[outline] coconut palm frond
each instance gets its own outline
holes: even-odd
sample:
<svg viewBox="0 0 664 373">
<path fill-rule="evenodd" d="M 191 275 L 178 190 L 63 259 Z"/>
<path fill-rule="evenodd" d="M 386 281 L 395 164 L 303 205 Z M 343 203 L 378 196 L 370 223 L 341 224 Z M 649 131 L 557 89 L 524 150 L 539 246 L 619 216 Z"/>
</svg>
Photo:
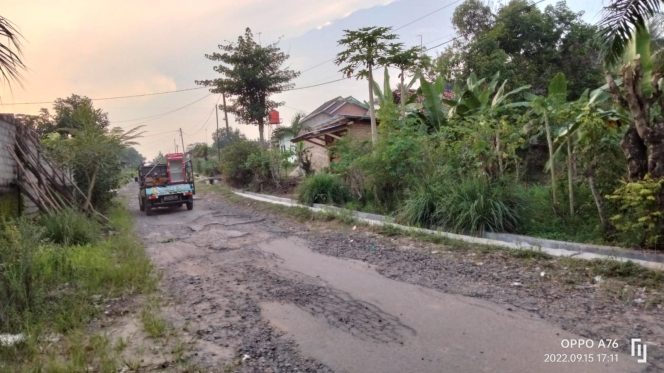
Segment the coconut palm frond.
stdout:
<svg viewBox="0 0 664 373">
<path fill-rule="evenodd" d="M 605 61 L 608 65 L 612 65 L 620 61 L 621 58 L 637 29 L 646 29 L 649 19 L 659 12 L 664 0 L 614 0 L 611 4 L 604 8 L 602 18 L 600 22 L 600 36 L 604 45 L 603 53 Z"/>
<path fill-rule="evenodd" d="M 8 82 L 15 81 L 19 81 L 21 76 L 20 71 L 25 68 L 25 66 L 21 58 L 21 35 L 12 23 L 7 19 L 1 16 L 0 17 L 0 40 L 6 40 L 6 42 L 0 42 L 0 74 L 4 80 Z"/>
</svg>

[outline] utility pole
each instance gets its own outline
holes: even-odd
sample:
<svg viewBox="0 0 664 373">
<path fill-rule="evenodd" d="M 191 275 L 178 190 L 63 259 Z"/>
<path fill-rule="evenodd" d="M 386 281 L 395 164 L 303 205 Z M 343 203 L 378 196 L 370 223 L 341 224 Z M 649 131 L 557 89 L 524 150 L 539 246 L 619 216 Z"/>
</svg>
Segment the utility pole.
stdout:
<svg viewBox="0 0 664 373">
<path fill-rule="evenodd" d="M 420 49 L 423 53 L 424 48 L 423 50 L 423 36 L 422 34 L 418 34 L 420 41 Z"/>
<path fill-rule="evenodd" d="M 228 118 L 227 112 L 226 103 L 225 93 L 223 92 L 222 91 L 223 108 L 224 114 L 224 118 L 226 126 L 227 136 L 230 136 L 230 134 Z"/>
<path fill-rule="evenodd" d="M 186 150 L 183 139 L 183 133 L 181 128 L 179 128 L 180 135 L 181 141 L 183 152 L 184 154 L 186 151 Z"/>
<path fill-rule="evenodd" d="M 219 132 L 218 113 L 218 106 L 219 105 L 215 104 L 215 108 L 216 126 L 216 139 L 218 156 L 218 160 L 220 163 L 221 159 L 220 149 Z"/>
</svg>

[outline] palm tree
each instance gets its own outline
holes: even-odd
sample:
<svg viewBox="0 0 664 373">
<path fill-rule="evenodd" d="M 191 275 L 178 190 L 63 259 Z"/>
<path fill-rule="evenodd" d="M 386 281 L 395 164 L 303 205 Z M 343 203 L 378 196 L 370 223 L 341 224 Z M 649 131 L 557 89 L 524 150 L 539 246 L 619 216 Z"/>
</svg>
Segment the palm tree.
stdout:
<svg viewBox="0 0 664 373">
<path fill-rule="evenodd" d="M 271 139 L 273 144 L 277 145 L 280 141 L 289 137 L 296 137 L 302 129 L 301 120 L 304 118 L 305 114 L 300 112 L 295 114 L 289 126 L 281 126 L 277 128 L 272 132 Z"/>
<path fill-rule="evenodd" d="M 614 0 L 610 5 L 604 8 L 604 12 L 600 24 L 601 29 L 600 31 L 604 46 L 605 61 L 609 64 L 614 64 L 620 61 L 627 47 L 633 38 L 637 30 L 647 28 L 649 20 L 657 14 L 664 3 L 664 0 Z"/>
<path fill-rule="evenodd" d="M 3 79 L 9 83 L 13 80 L 18 81 L 20 78 L 20 70 L 26 68 L 21 59 L 21 44 L 20 39 L 21 35 L 11 22 L 7 19 L 1 16 L 0 17 L 0 74 Z"/>
</svg>

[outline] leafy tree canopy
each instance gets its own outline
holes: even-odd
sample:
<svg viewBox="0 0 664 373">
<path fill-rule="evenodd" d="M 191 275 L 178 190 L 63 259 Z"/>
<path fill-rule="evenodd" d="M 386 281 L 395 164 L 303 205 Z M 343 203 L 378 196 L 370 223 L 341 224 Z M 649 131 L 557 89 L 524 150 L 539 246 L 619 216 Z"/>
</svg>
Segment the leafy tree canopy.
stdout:
<svg viewBox="0 0 664 373">
<path fill-rule="evenodd" d="M 270 96 L 276 94 L 293 87 L 292 80 L 300 73 L 283 66 L 289 55 L 281 51 L 275 43 L 262 46 L 255 41 L 251 29 L 247 28 L 244 34 L 238 37 L 237 41 L 218 45 L 221 51 L 204 55 L 207 59 L 221 63 L 212 68 L 222 76 L 211 80 L 196 81 L 197 84 L 208 86 L 213 93 L 226 93 L 234 98 L 228 110 L 235 114 L 241 123 L 258 124 L 261 143 L 264 138 L 264 124 L 270 110 L 280 105 L 280 103 L 270 100 Z"/>
<path fill-rule="evenodd" d="M 440 73 L 455 80 L 465 80 L 472 72 L 479 76 L 492 76 L 497 72 L 508 81 L 511 88 L 529 84 L 538 95 L 545 93 L 549 81 L 558 72 L 564 73 L 570 83 L 570 95 L 574 98 L 579 97 L 587 87 L 596 87 L 602 84 L 602 74 L 599 50 L 595 36 L 597 31 L 596 27 L 586 23 L 581 18 L 582 14 L 571 11 L 564 2 L 547 6 L 543 11 L 527 0 L 513 0 L 497 9 L 496 14 L 492 14 L 491 9 L 477 0 L 467 0 L 455 10 L 453 17 L 454 26 L 461 37 L 438 58 L 432 68 Z"/>
</svg>

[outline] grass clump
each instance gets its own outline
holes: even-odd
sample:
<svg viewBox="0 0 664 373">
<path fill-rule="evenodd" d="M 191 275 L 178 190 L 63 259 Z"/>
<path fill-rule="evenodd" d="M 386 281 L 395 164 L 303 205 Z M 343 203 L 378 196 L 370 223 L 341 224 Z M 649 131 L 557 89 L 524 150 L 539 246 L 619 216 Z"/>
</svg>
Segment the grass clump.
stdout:
<svg viewBox="0 0 664 373">
<path fill-rule="evenodd" d="M 81 245 L 93 243 L 99 239 L 100 235 L 100 227 L 98 223 L 84 214 L 73 209 L 66 209 L 61 211 L 43 216 L 40 223 L 44 228 L 44 237 L 54 243 L 64 245 Z"/>
<path fill-rule="evenodd" d="M 96 371 L 115 371 L 108 351 L 113 349 L 91 336 L 76 338 L 77 335 L 85 335 L 88 324 L 100 311 L 106 299 L 151 291 L 155 288 L 156 280 L 151 263 L 133 232 L 133 223 L 129 213 L 124 207 L 116 206 L 108 211 L 112 235 L 102 236 L 99 227 L 94 228 L 98 237 L 88 236 L 87 242 L 70 239 L 78 235 L 61 235 L 62 240 L 55 240 L 48 236 L 49 224 L 55 224 L 51 217 L 36 222 L 25 219 L 21 219 L 4 224 L 0 230 L 0 333 L 24 333 L 27 339 L 25 343 L 0 349 L 0 371 L 6 368 L 15 371 L 83 371 L 92 365 Z M 43 345 L 40 337 L 51 333 L 62 335 L 61 343 Z M 78 350 L 93 357 L 78 356 Z"/>
<path fill-rule="evenodd" d="M 339 177 L 336 175 L 325 173 L 321 173 L 307 178 L 303 181 L 298 190 L 298 200 L 303 203 L 310 205 L 316 203 L 342 205 L 351 198 L 348 190 Z"/>
<path fill-rule="evenodd" d="M 438 185 L 426 185 L 419 188 L 408 197 L 398 215 L 399 220 L 410 225 L 436 228 L 440 227 L 457 232 L 480 234 L 486 231 L 499 232 L 512 232 L 516 230 L 521 220 L 519 209 L 522 203 L 520 198 L 500 182 L 487 180 L 482 178 L 469 179 L 454 182 L 445 182 Z"/>
</svg>

